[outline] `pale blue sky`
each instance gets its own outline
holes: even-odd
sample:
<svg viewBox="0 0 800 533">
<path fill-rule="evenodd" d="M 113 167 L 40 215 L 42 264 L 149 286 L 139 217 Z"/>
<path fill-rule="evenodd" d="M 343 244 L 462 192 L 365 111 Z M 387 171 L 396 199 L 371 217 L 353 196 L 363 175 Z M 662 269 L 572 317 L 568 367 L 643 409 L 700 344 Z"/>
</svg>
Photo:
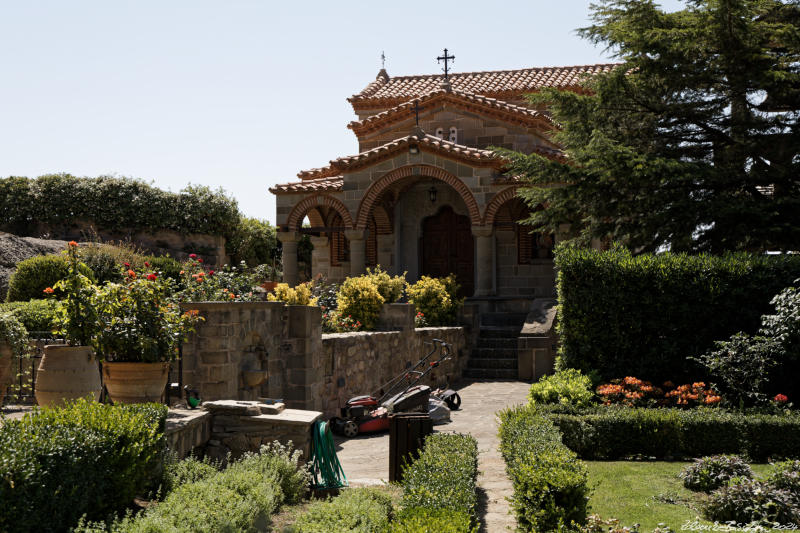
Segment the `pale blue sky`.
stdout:
<svg viewBox="0 0 800 533">
<path fill-rule="evenodd" d="M 327 164 L 330 159 L 357 152 L 356 138 L 345 125 L 355 117 L 346 99 L 374 79 L 380 67 L 380 53 L 385 50 L 389 75 L 407 75 L 439 72 L 435 58 L 445 46 L 456 56 L 454 71 L 496 70 L 541 66 L 583 64 L 608 61 L 602 50 L 575 36 L 574 29 L 588 24 L 589 2 L 581 0 L 541 1 L 366 2 L 170 1 L 74 1 L 0 0 L 0 176 L 64 172 L 91 176 L 110 173 L 141 178 L 165 189 L 178 190 L 190 182 L 224 188 L 248 215 L 275 221 L 274 198 L 266 189 L 273 184 L 296 180 L 297 171 Z M 667 7 L 679 6 L 677 0 L 664 0 Z"/>
</svg>

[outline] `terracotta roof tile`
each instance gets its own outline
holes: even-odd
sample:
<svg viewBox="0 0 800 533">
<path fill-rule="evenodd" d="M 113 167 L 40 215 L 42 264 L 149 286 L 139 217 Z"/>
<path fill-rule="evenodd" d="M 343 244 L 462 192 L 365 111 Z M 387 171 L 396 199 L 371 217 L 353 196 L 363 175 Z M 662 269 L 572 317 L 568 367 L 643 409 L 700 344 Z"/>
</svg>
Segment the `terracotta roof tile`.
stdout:
<svg viewBox="0 0 800 533">
<path fill-rule="evenodd" d="M 579 87 L 583 76 L 608 72 L 618 65 L 617 63 L 576 66 L 554 67 L 540 67 L 514 70 L 455 73 L 449 75 L 449 82 L 454 90 L 498 98 L 518 97 L 524 93 L 531 92 L 544 87 L 575 88 Z M 443 74 L 389 77 L 383 69 L 376 79 L 360 92 L 348 99 L 355 109 L 395 105 L 412 98 L 418 97 L 440 88 L 444 78 Z"/>
<path fill-rule="evenodd" d="M 539 125 L 546 129 L 554 128 L 554 123 L 550 117 L 538 111 L 497 99 L 457 90 L 436 89 L 422 95 L 417 99 L 407 101 L 383 112 L 371 116 L 359 121 L 354 121 L 347 125 L 359 136 L 377 130 L 388 124 L 407 119 L 414 116 L 414 100 L 418 100 L 423 109 L 432 104 L 442 101 L 453 102 L 459 105 L 482 110 L 493 115 L 502 115 L 506 120 L 529 125 Z"/>
<path fill-rule="evenodd" d="M 458 144 L 425 133 L 416 133 L 405 137 L 400 138 L 373 149 L 351 156 L 342 157 L 331 161 L 328 167 L 312 169 L 298 173 L 298 177 L 304 180 L 309 180 L 338 175 L 345 171 L 391 156 L 407 148 L 409 144 L 416 143 L 422 151 L 433 152 L 448 157 L 465 161 L 482 166 L 495 166 L 500 167 L 505 163 L 494 152 Z"/>
<path fill-rule="evenodd" d="M 274 194 L 301 193 L 315 192 L 338 191 L 342 190 L 343 180 L 343 176 L 335 176 L 316 179 L 310 179 L 302 181 L 283 184 L 278 184 L 268 190 Z"/>
</svg>

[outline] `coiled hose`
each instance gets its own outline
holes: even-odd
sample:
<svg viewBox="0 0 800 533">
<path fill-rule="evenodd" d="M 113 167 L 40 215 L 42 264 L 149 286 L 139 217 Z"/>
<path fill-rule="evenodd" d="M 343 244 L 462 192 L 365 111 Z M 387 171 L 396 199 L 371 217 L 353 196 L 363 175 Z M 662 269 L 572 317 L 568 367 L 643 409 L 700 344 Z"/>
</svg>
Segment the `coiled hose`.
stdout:
<svg viewBox="0 0 800 533">
<path fill-rule="evenodd" d="M 319 489 L 341 488 L 347 485 L 346 477 L 337 456 L 333 439 L 326 421 L 317 421 L 312 430 L 312 461 L 313 487 Z"/>
</svg>

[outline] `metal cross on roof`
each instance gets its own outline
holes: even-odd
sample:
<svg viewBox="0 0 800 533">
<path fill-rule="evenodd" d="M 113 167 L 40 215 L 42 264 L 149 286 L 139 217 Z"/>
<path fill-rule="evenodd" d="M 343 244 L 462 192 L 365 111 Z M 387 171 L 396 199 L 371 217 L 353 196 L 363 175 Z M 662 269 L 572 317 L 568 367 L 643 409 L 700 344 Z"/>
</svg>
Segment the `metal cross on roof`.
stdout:
<svg viewBox="0 0 800 533">
<path fill-rule="evenodd" d="M 385 63 L 386 57 L 383 50 L 381 53 L 382 69 L 385 69 Z"/>
<path fill-rule="evenodd" d="M 448 60 L 454 61 L 455 56 L 448 56 L 448 51 L 445 47 L 443 56 L 437 56 L 437 62 L 444 61 L 444 68 L 445 80 L 447 80 L 449 71 L 448 64 Z"/>
<path fill-rule="evenodd" d="M 419 126 L 419 112 L 422 108 L 419 107 L 419 100 L 415 100 L 414 102 L 414 106 L 415 118 L 416 126 Z"/>
</svg>

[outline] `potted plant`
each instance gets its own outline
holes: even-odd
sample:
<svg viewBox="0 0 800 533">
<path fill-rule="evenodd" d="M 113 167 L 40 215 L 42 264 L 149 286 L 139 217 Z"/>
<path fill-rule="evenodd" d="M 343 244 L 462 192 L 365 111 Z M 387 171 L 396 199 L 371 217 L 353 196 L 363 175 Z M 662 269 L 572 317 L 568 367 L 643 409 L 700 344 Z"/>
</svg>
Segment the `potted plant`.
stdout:
<svg viewBox="0 0 800 533">
<path fill-rule="evenodd" d="M 69 267 L 67 276 L 52 287 L 45 288 L 44 292 L 51 296 L 56 290 L 61 290 L 66 297 L 57 304 L 54 322 L 56 335 L 62 336 L 67 343 L 62 345 L 46 345 L 36 374 L 35 395 L 37 402 L 40 406 L 54 406 L 69 400 L 85 397 L 91 395 L 98 401 L 102 386 L 97 364 L 92 347 L 97 329 L 97 288 L 87 276 L 82 273 L 81 263 L 78 257 L 78 244 L 71 240 L 65 252 L 68 258 Z"/>
<path fill-rule="evenodd" d="M 16 317 L 12 312 L 2 312 L 0 315 L 0 405 L 2 405 L 6 391 L 11 382 L 13 357 L 20 358 L 28 356 L 30 349 L 30 343 L 28 332 L 25 327 Z"/>
<path fill-rule="evenodd" d="M 254 270 L 254 274 L 260 286 L 268 292 L 271 292 L 278 286 L 277 275 L 273 259 L 273 265 L 265 264 L 258 265 Z"/>
<path fill-rule="evenodd" d="M 115 402 L 128 403 L 140 403 L 150 401 L 159 401 L 166 387 L 170 363 L 177 355 L 179 344 L 201 319 L 197 311 L 181 312 L 178 302 L 173 299 L 173 281 L 154 272 L 138 274 L 133 270 L 127 270 L 123 283 L 107 283 L 99 292 L 99 318 L 100 328 L 97 335 L 97 348 L 103 356 L 103 379 L 110 398 Z"/>
</svg>

